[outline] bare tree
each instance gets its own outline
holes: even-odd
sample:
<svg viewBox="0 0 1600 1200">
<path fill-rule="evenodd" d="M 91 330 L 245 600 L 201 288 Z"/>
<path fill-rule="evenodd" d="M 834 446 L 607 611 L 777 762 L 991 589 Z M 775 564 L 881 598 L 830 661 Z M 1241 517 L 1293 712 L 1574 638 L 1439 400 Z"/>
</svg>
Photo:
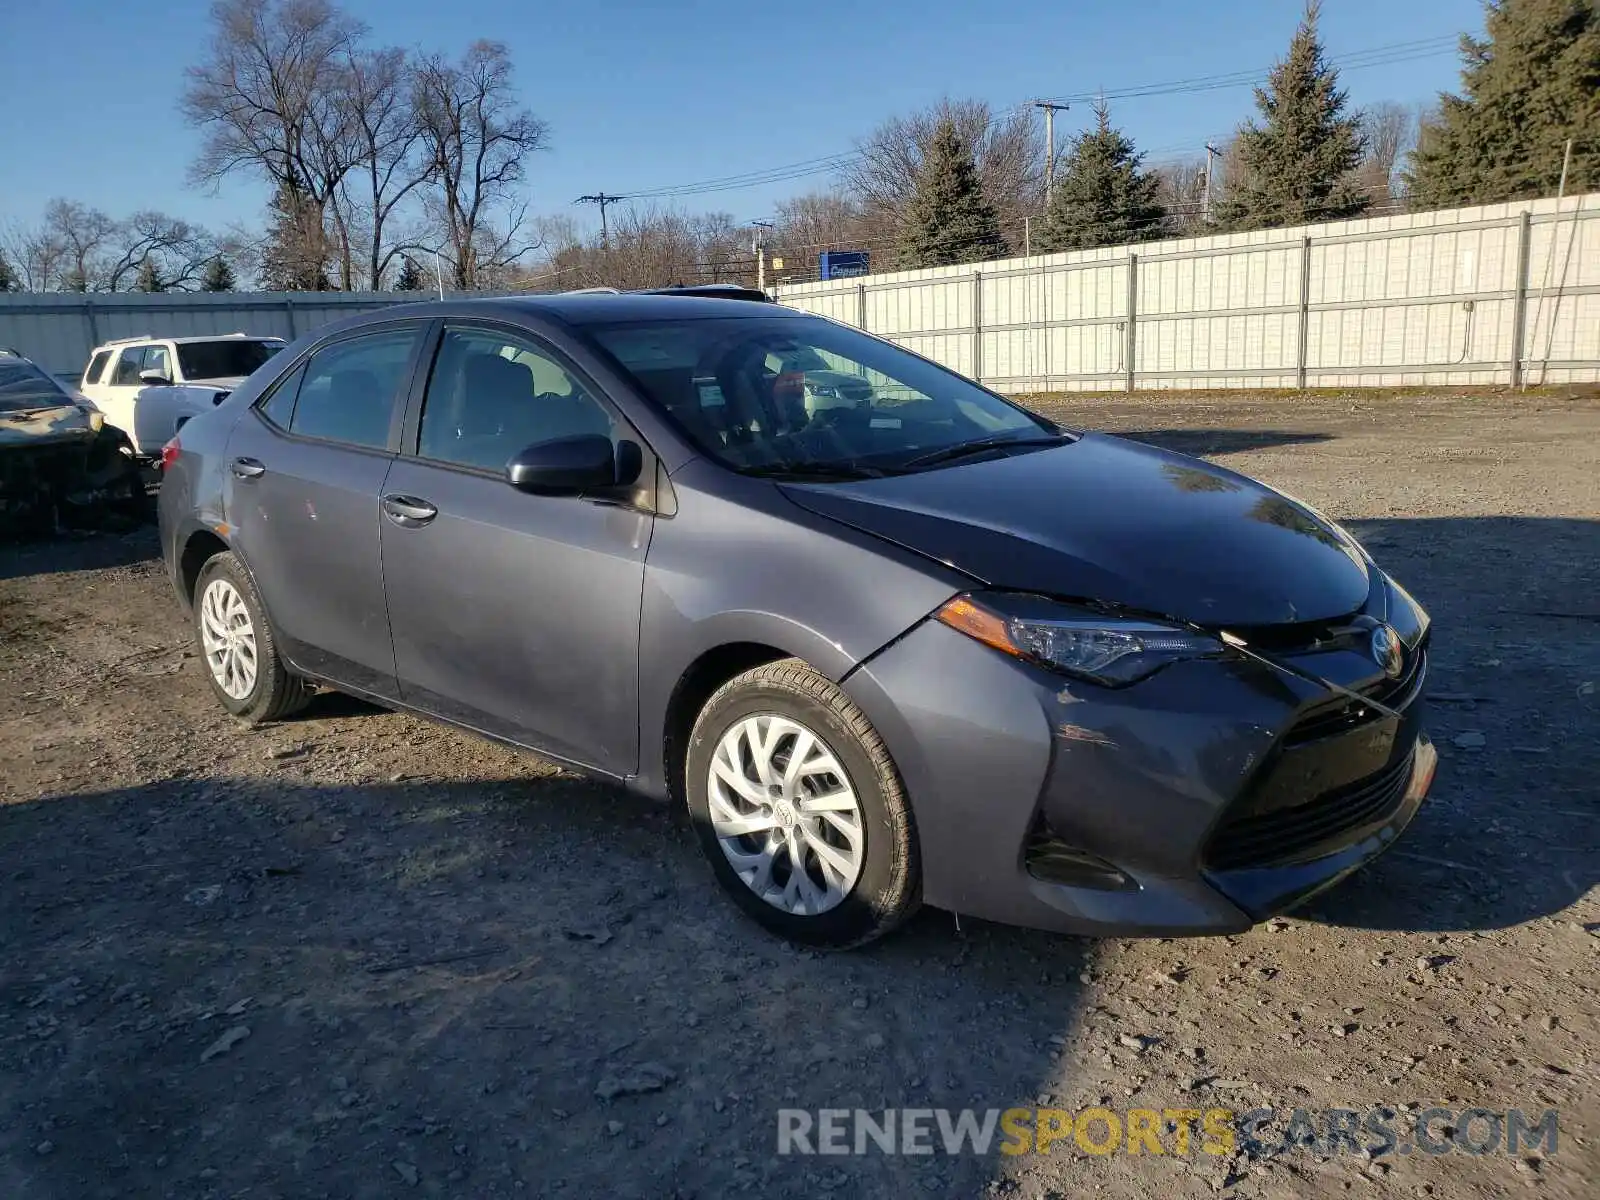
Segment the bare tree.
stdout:
<svg viewBox="0 0 1600 1200">
<path fill-rule="evenodd" d="M 785 260 L 783 276 L 789 279 L 809 278 L 816 271 L 818 257 L 823 251 L 867 249 L 873 242 L 860 210 L 850 198 L 838 191 L 805 194 L 779 203 L 776 208 L 776 227 L 772 240 L 774 253 Z"/>
<path fill-rule="evenodd" d="M 45 292 L 57 286 L 63 272 L 66 252 L 63 244 L 42 226 L 31 227 L 13 221 L 0 231 L 0 247 L 9 259 L 20 290 L 28 292 Z"/>
<path fill-rule="evenodd" d="M 1204 211 L 1207 163 L 1204 155 L 1156 165 L 1154 169 L 1159 185 L 1157 200 L 1165 210 L 1167 230 L 1173 236 L 1195 236 L 1204 230 Z"/>
<path fill-rule="evenodd" d="M 436 55 L 426 56 L 415 66 L 414 104 L 431 173 L 424 192 L 431 212 L 439 224 L 460 289 L 481 287 L 485 276 L 518 262 L 538 244 L 527 223 L 525 204 L 516 199 L 516 187 L 525 177 L 525 159 L 547 143 L 547 125 L 517 103 L 512 82 L 512 64 L 505 45 L 478 40 L 455 65 Z"/>
<path fill-rule="evenodd" d="M 727 283 L 747 283 L 752 285 L 755 281 L 755 261 L 752 229 L 736 223 L 730 213 L 714 212 L 691 218 L 689 224 L 696 243 L 696 261 L 693 265 L 693 276 L 685 282 Z"/>
<path fill-rule="evenodd" d="M 928 109 L 888 120 L 857 145 L 857 156 L 841 171 L 841 184 L 862 210 L 876 242 L 892 241 L 911 194 L 925 153 L 942 121 L 953 122 L 961 145 L 972 153 L 986 199 L 995 207 L 1004 232 L 1020 234 L 1024 216 L 1038 212 L 1042 200 L 1043 138 L 1029 108 L 995 114 L 983 100 L 946 100 Z"/>
<path fill-rule="evenodd" d="M 385 272 L 409 239 L 403 236 L 390 245 L 385 236 L 393 231 L 391 220 L 403 204 L 428 177 L 433 164 L 422 152 L 422 132 L 413 103 L 414 93 L 405 51 L 398 48 L 349 51 L 342 65 L 346 99 L 350 109 L 348 157 L 355 165 L 342 182 L 335 201 L 341 230 L 365 246 L 364 276 L 367 287 L 380 289 Z"/>
<path fill-rule="evenodd" d="M 167 290 L 189 290 L 198 284 L 206 266 L 218 253 L 217 240 L 205 231 L 182 220 L 154 211 L 138 212 L 118 225 L 116 254 L 104 264 L 102 282 L 107 291 L 120 291 L 132 285 L 134 277 L 147 260 Z"/>
<path fill-rule="evenodd" d="M 1419 131 L 1419 109 L 1393 102 L 1381 102 L 1365 108 L 1360 115 L 1365 141 L 1365 153 L 1356 173 L 1358 186 L 1371 200 L 1371 212 L 1378 214 L 1402 211 L 1403 203 L 1401 169 L 1405 158 L 1416 145 Z"/>
<path fill-rule="evenodd" d="M 206 61 L 189 69 L 181 107 L 188 121 L 205 132 L 205 141 L 191 172 L 194 180 L 213 184 L 241 170 L 261 175 L 287 203 L 319 225 L 352 163 L 351 115 L 344 69 L 366 26 L 325 0 L 218 0 L 211 8 L 213 31 Z"/>
<path fill-rule="evenodd" d="M 42 234 L 60 248 L 64 264 L 57 282 L 61 290 L 83 292 L 99 288 L 103 274 L 103 259 L 118 238 L 118 223 L 105 213 L 74 201 L 58 198 L 49 202 L 44 213 Z"/>
</svg>

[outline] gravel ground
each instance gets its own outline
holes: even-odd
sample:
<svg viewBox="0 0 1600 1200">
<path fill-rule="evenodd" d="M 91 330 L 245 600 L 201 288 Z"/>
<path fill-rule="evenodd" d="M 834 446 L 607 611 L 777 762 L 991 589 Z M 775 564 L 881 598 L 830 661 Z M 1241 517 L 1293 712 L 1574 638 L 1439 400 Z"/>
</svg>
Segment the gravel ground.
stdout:
<svg viewBox="0 0 1600 1200">
<path fill-rule="evenodd" d="M 799 952 L 762 935 L 721 900 L 680 816 L 458 733 L 326 694 L 301 718 L 254 733 L 231 722 L 212 700 L 163 577 L 150 531 L 0 549 L 0 1197 L 977 1196 L 1593 1196 L 1599 1174 L 1600 850 L 1595 779 L 1600 770 L 1600 402 L 1574 395 L 1433 396 L 1035 398 L 1051 414 L 1208 456 L 1281 486 L 1349 524 L 1435 614 L 1432 727 L 1443 757 L 1434 796 L 1399 848 L 1309 908 L 1237 938 L 1092 943 L 924 913 L 889 941 L 847 956 Z M 1398 1109 L 1401 1139 L 1419 1108 L 1559 1110 L 1558 1149 L 1507 1155 L 1252 1153 L 1083 1154 L 1068 1137 L 1048 1155 L 778 1156 L 777 1109 L 1013 1107 Z"/>
</svg>

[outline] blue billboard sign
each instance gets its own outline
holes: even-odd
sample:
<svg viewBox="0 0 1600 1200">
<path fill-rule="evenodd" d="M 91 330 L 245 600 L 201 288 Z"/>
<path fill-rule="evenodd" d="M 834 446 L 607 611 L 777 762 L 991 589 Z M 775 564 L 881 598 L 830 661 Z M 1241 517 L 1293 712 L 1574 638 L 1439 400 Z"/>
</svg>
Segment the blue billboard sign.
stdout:
<svg viewBox="0 0 1600 1200">
<path fill-rule="evenodd" d="M 820 280 L 847 278 L 866 275 L 870 272 L 870 251 L 833 251 L 820 254 Z"/>
</svg>

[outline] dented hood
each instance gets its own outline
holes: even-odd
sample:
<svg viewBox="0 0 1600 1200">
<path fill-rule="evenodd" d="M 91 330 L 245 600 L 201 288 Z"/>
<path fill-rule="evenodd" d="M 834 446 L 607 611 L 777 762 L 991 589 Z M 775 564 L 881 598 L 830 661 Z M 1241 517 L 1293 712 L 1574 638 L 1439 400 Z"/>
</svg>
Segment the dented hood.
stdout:
<svg viewBox="0 0 1600 1200">
<path fill-rule="evenodd" d="M 0 409 L 0 448 L 31 448 L 70 442 L 87 442 L 93 439 L 94 433 L 87 411 L 73 403 L 54 407 L 22 410 Z"/>
<path fill-rule="evenodd" d="M 1102 434 L 1088 434 L 1073 442 L 939 469 L 856 482 L 782 484 L 785 494 L 802 507 L 941 561 L 995 588 L 1106 602 L 1211 626 L 1245 626 L 1327 619 L 1353 613 L 1366 599 L 1370 586 L 1364 554 L 1346 535 L 1301 504 L 1255 481 L 1205 462 Z"/>
</svg>

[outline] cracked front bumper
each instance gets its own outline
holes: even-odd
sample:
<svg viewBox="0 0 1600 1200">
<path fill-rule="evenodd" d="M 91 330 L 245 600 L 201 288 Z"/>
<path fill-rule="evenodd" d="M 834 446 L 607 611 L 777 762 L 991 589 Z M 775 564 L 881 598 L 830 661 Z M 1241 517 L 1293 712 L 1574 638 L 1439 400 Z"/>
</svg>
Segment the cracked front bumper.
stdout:
<svg viewBox="0 0 1600 1200">
<path fill-rule="evenodd" d="M 937 622 L 926 622 L 851 674 L 843 685 L 877 727 L 899 767 L 915 812 L 926 902 L 964 914 L 1057 931 L 1104 936 L 1217 934 L 1240 931 L 1338 881 L 1386 849 L 1416 813 L 1431 784 L 1435 754 L 1422 728 L 1425 652 L 1419 646 L 1396 716 L 1358 710 L 1339 718 L 1340 693 L 1242 657 L 1178 663 L 1129 688 L 1109 689 L 1069 679 L 1005 656 Z M 1381 670 L 1366 655 L 1342 649 L 1285 660 L 1343 687 L 1363 692 L 1383 683 Z M 1030 849 L 1044 835 L 1070 854 L 1113 867 L 1117 881 L 1062 882 L 1041 876 Z"/>
</svg>

